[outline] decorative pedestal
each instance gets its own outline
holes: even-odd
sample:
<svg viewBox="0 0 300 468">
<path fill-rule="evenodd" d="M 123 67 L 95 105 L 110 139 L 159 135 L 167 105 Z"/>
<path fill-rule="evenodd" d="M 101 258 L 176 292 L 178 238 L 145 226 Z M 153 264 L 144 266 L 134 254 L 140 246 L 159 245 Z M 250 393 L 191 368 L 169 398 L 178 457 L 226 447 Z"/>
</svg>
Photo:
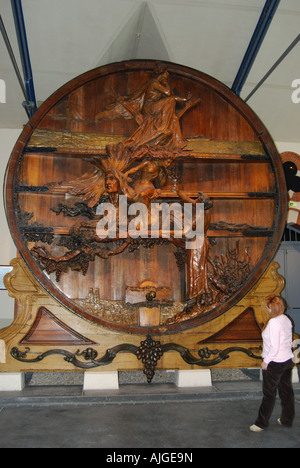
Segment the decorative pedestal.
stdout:
<svg viewBox="0 0 300 468">
<path fill-rule="evenodd" d="M 12 373 L 46 371 L 67 371 L 82 370 L 86 371 L 84 390 L 119 389 L 117 371 L 138 370 L 146 374 L 145 381 L 151 382 L 156 370 L 165 369 L 178 371 L 177 385 L 181 387 L 211 386 L 210 368 L 248 368 L 261 366 L 261 329 L 268 316 L 265 306 L 265 296 L 272 294 L 280 294 L 284 286 L 284 280 L 277 272 L 279 265 L 273 262 L 260 280 L 242 300 L 224 314 L 189 330 L 183 330 L 173 334 L 146 335 L 117 332 L 100 326 L 74 314 L 52 298 L 30 273 L 21 259 L 14 259 L 11 263 L 13 270 L 5 278 L 5 285 L 10 296 L 15 298 L 17 303 L 16 316 L 12 324 L 0 332 L 0 373 Z M 14 387 L 21 390 L 21 383 Z"/>
</svg>

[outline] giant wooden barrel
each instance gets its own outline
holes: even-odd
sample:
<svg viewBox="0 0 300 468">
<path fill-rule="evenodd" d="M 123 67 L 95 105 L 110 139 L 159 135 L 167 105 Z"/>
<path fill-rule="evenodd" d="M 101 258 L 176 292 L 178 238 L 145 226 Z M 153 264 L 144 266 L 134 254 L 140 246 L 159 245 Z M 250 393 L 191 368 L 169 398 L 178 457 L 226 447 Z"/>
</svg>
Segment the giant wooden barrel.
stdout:
<svg viewBox="0 0 300 468">
<path fill-rule="evenodd" d="M 147 61 L 128 61 L 109 65 L 89 71 L 66 84 L 45 101 L 25 127 L 15 146 L 8 164 L 5 183 L 5 203 L 8 222 L 16 247 L 29 269 L 50 295 L 75 314 L 102 327 L 128 333 L 167 334 L 199 326 L 223 314 L 238 302 L 257 282 L 270 263 L 279 245 L 286 220 L 287 193 L 281 160 L 274 143 L 265 126 L 250 108 L 226 86 L 206 74 L 174 63 Z M 132 203 L 143 200 L 146 205 L 190 201 L 204 205 L 205 233 L 202 249 L 186 249 L 182 239 L 162 236 L 159 228 L 156 236 L 114 237 L 99 241 L 95 233 L 100 217 L 99 210 L 104 203 L 115 203 L 120 195 L 125 195 Z M 107 179 L 111 176 L 118 187 L 115 192 Z"/>
</svg>

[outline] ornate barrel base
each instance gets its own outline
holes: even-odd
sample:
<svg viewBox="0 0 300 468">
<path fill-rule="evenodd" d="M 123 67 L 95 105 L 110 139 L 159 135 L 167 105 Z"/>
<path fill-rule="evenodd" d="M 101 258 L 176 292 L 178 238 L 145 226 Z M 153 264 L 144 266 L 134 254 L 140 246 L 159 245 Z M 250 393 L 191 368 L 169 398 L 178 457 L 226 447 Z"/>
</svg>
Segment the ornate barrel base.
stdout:
<svg viewBox="0 0 300 468">
<path fill-rule="evenodd" d="M 57 302 L 48 294 L 31 274 L 21 259 L 14 259 L 11 263 L 13 270 L 4 278 L 9 295 L 16 299 L 16 315 L 12 325 L 0 331 L 0 372 L 59 371 L 73 371 L 93 369 L 98 371 L 135 370 L 143 371 L 148 382 L 151 382 L 156 369 L 165 369 L 234 368 L 259 367 L 261 363 L 261 329 L 267 318 L 267 313 L 264 306 L 264 300 L 267 295 L 281 293 L 284 287 L 284 280 L 278 273 L 279 264 L 273 262 L 259 281 L 247 295 L 234 307 L 215 319 L 198 327 L 178 333 L 155 336 L 145 336 L 115 332 L 92 323 L 76 315 Z"/>
</svg>

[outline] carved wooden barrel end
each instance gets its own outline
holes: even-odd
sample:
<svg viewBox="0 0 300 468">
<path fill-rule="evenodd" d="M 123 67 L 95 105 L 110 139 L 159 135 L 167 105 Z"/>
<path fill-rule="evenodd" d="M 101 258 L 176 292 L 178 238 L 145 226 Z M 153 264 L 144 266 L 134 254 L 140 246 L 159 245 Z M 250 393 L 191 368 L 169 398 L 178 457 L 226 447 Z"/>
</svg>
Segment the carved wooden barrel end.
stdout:
<svg viewBox="0 0 300 468">
<path fill-rule="evenodd" d="M 266 128 L 252 110 L 228 88 L 213 78 L 198 71 L 172 63 L 148 61 L 130 61 L 105 66 L 88 72 L 71 81 L 57 91 L 43 104 L 25 127 L 13 150 L 7 169 L 5 185 L 5 203 L 8 223 L 17 248 L 29 269 L 45 289 L 66 308 L 83 318 L 108 329 L 136 334 L 165 334 L 178 332 L 201 325 L 223 314 L 241 300 L 260 278 L 272 260 L 280 243 L 286 220 L 287 194 L 282 163 L 274 143 Z M 196 210 L 198 203 L 204 207 L 204 241 L 200 247 L 188 248 L 185 236 L 175 236 L 175 218 L 170 215 L 170 233 L 166 236 L 160 222 L 162 209 L 175 203 L 180 207 L 189 202 Z M 157 224 L 144 235 L 129 235 L 129 222 L 138 232 L 139 224 L 132 214 L 136 203 L 142 203 L 148 211 L 157 206 Z M 113 220 L 117 226 L 115 233 L 107 238 L 99 236 L 98 229 L 110 205 Z M 126 224 L 120 225 L 122 199 L 127 204 L 122 213 L 127 215 Z"/>
</svg>

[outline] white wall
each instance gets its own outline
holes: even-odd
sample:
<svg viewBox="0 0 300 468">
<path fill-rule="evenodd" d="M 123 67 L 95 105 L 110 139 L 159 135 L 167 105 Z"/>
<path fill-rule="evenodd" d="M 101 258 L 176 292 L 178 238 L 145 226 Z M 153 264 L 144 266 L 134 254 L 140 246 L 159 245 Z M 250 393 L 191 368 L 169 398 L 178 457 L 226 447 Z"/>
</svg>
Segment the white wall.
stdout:
<svg viewBox="0 0 300 468">
<path fill-rule="evenodd" d="M 16 250 L 10 234 L 5 215 L 2 196 L 1 198 L 0 205 L 0 265 L 9 265 L 10 261 L 16 256 Z M 0 178 L 3 182 L 7 164 L 11 153 L 16 142 L 21 132 L 21 129 L 0 129 Z M 14 304 L 12 299 L 8 296 L 7 291 L 0 290 L 0 329 L 13 319 L 14 309 Z M 277 142 L 277 147 L 279 152 L 290 151 L 295 152 L 300 154 L 300 143 Z"/>
<path fill-rule="evenodd" d="M 4 210 L 3 198 L 1 195 L 0 200 L 0 266 L 9 265 L 10 261 L 16 256 L 16 249 L 12 240 L 6 219 L 5 211 Z M 0 129 L 0 180 L 4 181 L 5 172 L 8 161 L 13 148 L 22 130 L 10 129 Z M 12 321 L 14 313 L 14 300 L 8 296 L 7 290 L 0 290 L 0 328 L 4 327 Z"/>
<path fill-rule="evenodd" d="M 277 148 L 280 153 L 288 151 L 293 152 L 300 154 L 300 142 L 298 143 L 279 142 L 276 143 Z"/>
<path fill-rule="evenodd" d="M 0 208 L 0 265 L 8 265 L 12 257 L 16 255 L 16 250 L 14 246 L 6 220 L 3 201 L 3 197 L 1 195 Z M 22 130 L 11 129 L 0 129 L 0 156 L 1 154 L 0 163 L 0 180 L 4 181 L 5 173 L 9 158 L 15 144 Z"/>
</svg>

